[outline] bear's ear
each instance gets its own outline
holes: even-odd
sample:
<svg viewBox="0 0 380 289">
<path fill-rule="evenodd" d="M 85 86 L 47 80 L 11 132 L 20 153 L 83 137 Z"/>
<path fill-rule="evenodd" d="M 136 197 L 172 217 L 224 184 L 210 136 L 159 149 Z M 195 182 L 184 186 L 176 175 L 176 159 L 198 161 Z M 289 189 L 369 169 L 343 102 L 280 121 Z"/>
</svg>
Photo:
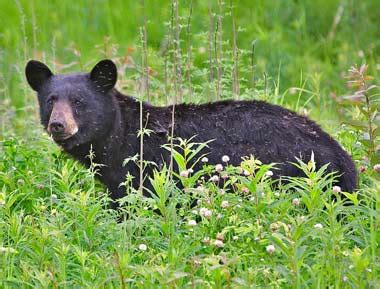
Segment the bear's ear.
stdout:
<svg viewBox="0 0 380 289">
<path fill-rule="evenodd" d="M 101 61 L 97 63 L 90 73 L 90 78 L 91 80 L 94 84 L 97 91 L 104 93 L 108 92 L 109 90 L 113 88 L 116 83 L 117 79 L 117 70 L 116 66 L 113 62 L 113 61 L 107 59 Z"/>
<path fill-rule="evenodd" d="M 34 60 L 30 60 L 27 64 L 25 70 L 25 74 L 28 82 L 32 89 L 38 92 L 42 86 L 53 74 L 47 66 L 41 62 Z"/>
</svg>

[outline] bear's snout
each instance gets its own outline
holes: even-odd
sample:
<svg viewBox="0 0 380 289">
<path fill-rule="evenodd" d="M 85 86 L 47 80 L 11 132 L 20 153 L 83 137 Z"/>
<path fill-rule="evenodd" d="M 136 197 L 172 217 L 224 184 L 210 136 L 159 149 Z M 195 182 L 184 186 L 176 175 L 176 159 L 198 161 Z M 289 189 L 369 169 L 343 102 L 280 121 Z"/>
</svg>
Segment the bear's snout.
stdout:
<svg viewBox="0 0 380 289">
<path fill-rule="evenodd" d="M 63 122 L 59 121 L 54 121 L 50 123 L 50 129 L 53 135 L 54 134 L 60 134 L 64 133 L 65 128 L 65 124 Z"/>
<path fill-rule="evenodd" d="M 78 126 L 73 114 L 70 104 L 64 101 L 59 101 L 55 103 L 51 114 L 50 119 L 47 130 L 49 134 L 51 134 L 54 140 L 59 141 L 65 140 L 71 137 L 78 132 Z"/>
</svg>

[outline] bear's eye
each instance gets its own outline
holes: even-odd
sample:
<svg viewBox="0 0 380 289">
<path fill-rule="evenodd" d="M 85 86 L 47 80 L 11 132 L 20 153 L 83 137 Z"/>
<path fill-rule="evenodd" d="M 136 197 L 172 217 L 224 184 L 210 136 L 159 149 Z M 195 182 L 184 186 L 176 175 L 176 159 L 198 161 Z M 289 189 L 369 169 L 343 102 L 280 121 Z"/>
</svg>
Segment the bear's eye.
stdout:
<svg viewBox="0 0 380 289">
<path fill-rule="evenodd" d="M 82 100 L 78 99 L 76 99 L 75 98 L 74 103 L 76 106 L 80 106 L 82 104 Z"/>
<path fill-rule="evenodd" d="M 56 95 L 52 95 L 48 97 L 47 102 L 48 105 L 52 105 L 57 99 L 57 96 Z"/>
</svg>

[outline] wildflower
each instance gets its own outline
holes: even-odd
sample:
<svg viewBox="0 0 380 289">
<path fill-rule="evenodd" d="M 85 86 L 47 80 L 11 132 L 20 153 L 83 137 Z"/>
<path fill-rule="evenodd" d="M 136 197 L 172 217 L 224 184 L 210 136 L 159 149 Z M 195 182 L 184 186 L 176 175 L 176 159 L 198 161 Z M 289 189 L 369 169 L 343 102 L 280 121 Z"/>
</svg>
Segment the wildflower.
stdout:
<svg viewBox="0 0 380 289">
<path fill-rule="evenodd" d="M 211 244 L 210 243 L 210 238 L 209 237 L 205 237 L 203 240 L 203 243 L 207 245 Z"/>
<path fill-rule="evenodd" d="M 199 210 L 199 214 L 204 217 L 206 218 L 210 218 L 212 215 L 212 211 L 207 209 L 208 208 L 202 208 Z"/>
<path fill-rule="evenodd" d="M 380 172 L 380 164 L 375 164 L 373 168 L 376 172 Z"/>
<path fill-rule="evenodd" d="M 238 236 L 235 235 L 231 238 L 235 241 L 238 240 Z"/>
<path fill-rule="evenodd" d="M 275 252 L 275 248 L 274 245 L 269 245 L 266 247 L 266 251 L 270 254 L 274 253 Z"/>
<path fill-rule="evenodd" d="M 348 268 L 351 270 L 354 268 L 354 265 L 351 264 L 351 266 L 350 264 Z"/>
<path fill-rule="evenodd" d="M 217 175 L 213 175 L 210 179 L 210 181 L 214 182 L 218 182 L 219 181 L 219 177 Z"/>
<path fill-rule="evenodd" d="M 195 220 L 189 220 L 188 223 L 189 226 L 196 226 L 197 224 Z"/>
<path fill-rule="evenodd" d="M 228 161 L 229 163 L 230 159 L 228 155 L 224 155 L 223 157 L 222 155 L 222 161 L 227 163 Z"/>
<path fill-rule="evenodd" d="M 369 268 L 366 268 L 366 271 L 370 273 L 373 271 Z"/>
<path fill-rule="evenodd" d="M 195 171 L 191 168 L 189 168 L 188 171 L 190 174 L 194 172 Z"/>
<path fill-rule="evenodd" d="M 217 233 L 216 238 L 217 239 L 223 241 L 224 241 L 224 234 L 220 233 Z"/>
<path fill-rule="evenodd" d="M 293 206 L 299 206 L 300 204 L 300 200 L 298 198 L 294 198 L 292 201 Z"/>
<path fill-rule="evenodd" d="M 224 245 L 223 241 L 221 240 L 216 239 L 214 242 L 214 245 L 218 247 L 223 247 Z"/>
<path fill-rule="evenodd" d="M 341 187 L 339 186 L 333 186 L 332 191 L 335 193 L 340 193 L 341 191 Z"/>
<path fill-rule="evenodd" d="M 362 166 L 359 167 L 359 171 L 362 173 L 364 173 L 366 171 L 366 167 L 362 165 Z"/>
<path fill-rule="evenodd" d="M 206 163 L 209 161 L 207 157 L 203 157 L 201 160 L 201 162 Z"/>
<path fill-rule="evenodd" d="M 210 218 L 212 215 L 212 211 L 211 210 L 207 210 L 206 212 L 205 210 L 204 217 L 206 218 Z"/>
<path fill-rule="evenodd" d="M 280 227 L 278 223 L 271 223 L 269 227 L 272 232 L 273 230 L 273 232 L 278 230 Z"/>
<path fill-rule="evenodd" d="M 241 193 L 249 193 L 249 189 L 246 187 L 242 187 L 241 191 L 243 192 Z"/>
<path fill-rule="evenodd" d="M 222 201 L 221 206 L 223 208 L 228 208 L 229 206 L 229 202 L 227 200 L 223 200 L 225 201 Z"/>
<path fill-rule="evenodd" d="M 349 280 L 347 276 L 343 276 L 342 280 L 343 282 L 347 282 Z"/>
<path fill-rule="evenodd" d="M 264 174 L 268 177 L 272 177 L 273 176 L 273 172 L 269 170 Z"/>
<path fill-rule="evenodd" d="M 221 175 L 221 178 L 225 180 L 228 179 L 229 175 L 226 173 L 225 173 Z"/>
<path fill-rule="evenodd" d="M 193 264 L 197 267 L 198 267 L 202 264 L 200 260 L 194 259 L 193 260 Z"/>
<path fill-rule="evenodd" d="M 186 178 L 189 176 L 189 171 L 187 170 L 183 170 L 185 171 L 181 171 L 180 174 L 181 177 Z"/>
<path fill-rule="evenodd" d="M 147 249 L 147 245 L 143 244 L 140 244 L 138 247 L 139 250 L 142 251 L 146 251 Z"/>
<path fill-rule="evenodd" d="M 219 213 L 220 214 L 217 214 L 216 218 L 218 219 L 222 219 L 223 217 L 223 215 Z"/>
<path fill-rule="evenodd" d="M 218 164 L 215 166 L 215 170 L 220 173 L 222 170 L 223 172 L 223 165 L 222 164 Z"/>
<path fill-rule="evenodd" d="M 203 207 L 201 209 L 200 207 L 199 213 L 202 217 L 204 214 L 208 209 Z"/>
<path fill-rule="evenodd" d="M 322 229 L 323 227 L 323 225 L 319 223 L 318 223 L 314 225 L 314 228 L 317 229 Z"/>
<path fill-rule="evenodd" d="M 249 176 L 250 174 L 251 173 L 247 170 L 244 170 L 243 173 L 245 176 Z"/>
<path fill-rule="evenodd" d="M 224 189 L 221 189 L 217 192 L 219 192 L 219 194 L 223 196 L 224 194 L 225 196 L 225 192 L 226 193 Z"/>
<path fill-rule="evenodd" d="M 299 221 L 303 222 L 304 221 L 306 220 L 306 217 L 302 215 L 303 216 L 299 216 Z"/>
<path fill-rule="evenodd" d="M 58 198 L 56 194 L 52 194 L 51 197 L 51 202 L 53 203 L 57 203 L 58 202 Z"/>
</svg>

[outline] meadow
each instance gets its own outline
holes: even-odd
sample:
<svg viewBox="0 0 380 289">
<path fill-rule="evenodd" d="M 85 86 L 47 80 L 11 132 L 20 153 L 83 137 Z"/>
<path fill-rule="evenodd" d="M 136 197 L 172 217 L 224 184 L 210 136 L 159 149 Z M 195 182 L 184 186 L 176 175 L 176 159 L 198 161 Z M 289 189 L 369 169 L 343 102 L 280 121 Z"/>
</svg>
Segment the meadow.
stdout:
<svg viewBox="0 0 380 289">
<path fill-rule="evenodd" d="M 98 0 L 84 1 L 0 0 L 0 288 L 380 288 L 380 132 L 379 99 L 380 47 L 379 12 L 377 0 L 266 1 L 262 0 L 214 1 L 179 0 L 148 1 Z M 282 105 L 314 120 L 337 140 L 353 158 L 358 169 L 359 189 L 353 193 L 343 192 L 334 184 L 335 174 L 325 174 L 326 166 L 318 170 L 313 160 L 295 163 L 306 175 L 301 178 L 290 178 L 286 184 L 275 186 L 271 176 L 275 166 L 247 156 L 238 168 L 230 165 L 226 156 L 218 166 L 209 163 L 198 151 L 204 144 L 181 140 L 174 158 L 180 170 L 173 172 L 165 168 L 157 172 L 151 180 L 157 194 L 145 199 L 136 188 L 128 187 L 128 194 L 121 200 L 122 210 L 108 210 L 109 199 L 105 187 L 95 179 L 99 164 L 94 163 L 86 169 L 62 152 L 42 128 L 39 122 L 37 98 L 24 78 L 24 67 L 29 58 L 46 62 L 55 73 L 88 71 L 102 58 L 111 58 L 119 67 L 118 90 L 158 105 L 186 102 L 200 103 L 228 99 L 258 99 Z M 203 161 L 203 170 L 188 172 L 190 160 Z M 175 176 L 184 188 L 180 189 L 171 176 Z M 223 189 L 218 184 L 222 178 L 227 181 Z M 195 207 L 190 196 L 197 198 Z M 126 175 L 125 185 L 131 181 Z M 205 176 L 213 176 L 206 182 Z"/>
</svg>

